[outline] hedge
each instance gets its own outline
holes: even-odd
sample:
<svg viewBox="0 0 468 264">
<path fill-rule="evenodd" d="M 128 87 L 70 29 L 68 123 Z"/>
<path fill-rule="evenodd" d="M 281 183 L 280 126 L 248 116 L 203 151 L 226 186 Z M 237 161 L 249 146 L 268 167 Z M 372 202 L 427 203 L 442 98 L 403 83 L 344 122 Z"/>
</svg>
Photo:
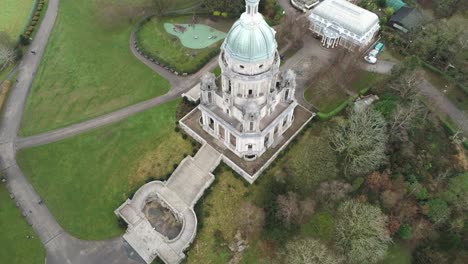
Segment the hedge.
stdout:
<svg viewBox="0 0 468 264">
<path fill-rule="evenodd" d="M 329 112 L 325 113 L 321 112 L 318 112 L 317 115 L 318 116 L 320 120 L 327 120 L 337 115 L 338 114 L 350 104 L 356 97 L 352 96 L 351 96 L 343 102 L 337 107 L 333 110 Z"/>
<path fill-rule="evenodd" d="M 19 36 L 19 42 L 23 45 L 27 45 L 30 43 L 29 39 L 34 31 L 36 26 L 39 24 L 39 20 L 42 12 L 40 11 L 44 8 L 45 1 L 43 0 L 38 1 L 36 0 L 33 7 L 28 19 L 29 22 L 27 24 L 24 28 L 23 30 L 23 34 Z"/>
<path fill-rule="evenodd" d="M 451 76 L 445 72 L 430 64 L 424 61 L 422 61 L 422 63 L 423 67 L 435 73 L 439 74 L 446 79 L 455 83 L 456 83 L 456 87 L 457 85 L 464 93 L 468 95 L 468 87 L 465 86 L 458 82 Z"/>
</svg>

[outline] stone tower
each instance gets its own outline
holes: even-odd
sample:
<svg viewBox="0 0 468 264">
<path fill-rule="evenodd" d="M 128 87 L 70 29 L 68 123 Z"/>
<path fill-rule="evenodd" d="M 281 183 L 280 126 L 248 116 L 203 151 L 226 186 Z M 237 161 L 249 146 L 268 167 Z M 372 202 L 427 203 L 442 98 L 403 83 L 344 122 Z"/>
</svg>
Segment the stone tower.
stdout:
<svg viewBox="0 0 468 264">
<path fill-rule="evenodd" d="M 262 15 L 258 11 L 259 0 L 246 0 L 246 10 L 234 24 L 227 35 L 222 45 L 219 60 L 222 74 L 218 79 L 211 73 L 205 74 L 201 79 L 201 98 L 200 109 L 202 113 L 201 123 L 204 129 L 217 139 L 221 140 L 223 144 L 238 156 L 248 160 L 253 160 L 259 156 L 275 143 L 290 126 L 293 120 L 293 113 L 297 103 L 294 96 L 296 86 L 295 75 L 291 70 L 281 73 L 279 69 L 280 59 L 275 38 L 275 32 L 265 21 Z"/>
</svg>

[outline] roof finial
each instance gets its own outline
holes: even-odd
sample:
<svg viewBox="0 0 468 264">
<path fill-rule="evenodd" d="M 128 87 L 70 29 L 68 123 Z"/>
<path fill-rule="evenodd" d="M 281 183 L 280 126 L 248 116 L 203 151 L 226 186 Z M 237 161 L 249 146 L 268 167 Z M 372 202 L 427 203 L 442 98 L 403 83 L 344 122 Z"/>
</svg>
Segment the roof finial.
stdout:
<svg viewBox="0 0 468 264">
<path fill-rule="evenodd" d="M 246 2 L 246 12 L 248 15 L 252 15 L 252 16 L 258 13 L 258 8 L 260 0 L 245 0 Z"/>
</svg>

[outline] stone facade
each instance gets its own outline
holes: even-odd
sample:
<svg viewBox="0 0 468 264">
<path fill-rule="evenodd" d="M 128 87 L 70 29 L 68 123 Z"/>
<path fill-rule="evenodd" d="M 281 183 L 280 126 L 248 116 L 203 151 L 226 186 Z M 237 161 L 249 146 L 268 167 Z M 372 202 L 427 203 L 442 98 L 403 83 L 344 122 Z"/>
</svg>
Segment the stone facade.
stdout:
<svg viewBox="0 0 468 264">
<path fill-rule="evenodd" d="M 280 58 L 274 36 L 274 30 L 267 25 L 262 16 L 258 12 L 258 0 L 246 0 L 247 6 L 246 11 L 234 25 L 228 34 L 222 46 L 219 61 L 222 74 L 218 79 L 211 73 L 205 74 L 201 79 L 200 89 L 201 93 L 199 108 L 202 114 L 201 122 L 203 129 L 219 140 L 236 155 L 248 160 L 252 160 L 263 154 L 270 147 L 275 143 L 290 126 L 294 118 L 293 114 L 297 103 L 294 96 L 296 85 L 294 72 L 290 70 L 282 73 L 279 69 L 280 63 Z"/>
</svg>

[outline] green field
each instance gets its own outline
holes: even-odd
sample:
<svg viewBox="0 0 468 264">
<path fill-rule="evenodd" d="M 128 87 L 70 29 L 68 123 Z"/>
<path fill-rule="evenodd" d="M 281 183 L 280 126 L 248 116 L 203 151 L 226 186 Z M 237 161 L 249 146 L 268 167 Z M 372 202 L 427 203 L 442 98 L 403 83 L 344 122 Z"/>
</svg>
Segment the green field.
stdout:
<svg viewBox="0 0 468 264">
<path fill-rule="evenodd" d="M 58 17 L 47 46 L 46 51 L 36 75 L 27 103 L 20 131 L 22 136 L 35 134 L 64 126 L 98 116 L 129 105 L 160 95 L 168 91 L 169 83 L 135 58 L 129 49 L 129 37 L 133 22 L 141 13 L 141 0 L 136 4 L 128 0 L 121 1 L 113 0 L 64 1 L 60 3 Z M 124 11 L 123 15 L 115 16 Z"/>
<path fill-rule="evenodd" d="M 46 145 L 19 151 L 17 158 L 19 164 L 29 181 L 43 198 L 46 204 L 61 226 L 73 235 L 83 239 L 104 239 L 121 234 L 124 230 L 119 227 L 113 211 L 126 199 L 130 193 L 142 185 L 149 177 L 158 178 L 165 177 L 167 173 L 173 171 L 173 164 L 180 162 L 185 154 L 191 154 L 192 147 L 189 141 L 182 139 L 181 134 L 174 132 L 175 122 L 175 113 L 179 99 L 138 114 L 120 122 L 78 136 L 54 143 Z"/>
<path fill-rule="evenodd" d="M 326 76 L 319 79 L 304 91 L 304 98 L 310 102 L 322 112 L 328 113 L 337 107 L 346 100 L 348 99 L 349 93 L 342 87 L 336 84 L 333 75 Z M 361 71 L 349 84 L 346 88 L 351 92 L 359 94 L 364 89 L 368 88 L 377 83 L 384 78 L 384 75 L 377 73 Z"/>
<path fill-rule="evenodd" d="M 160 19 L 154 18 L 143 24 L 137 34 L 137 38 L 142 48 L 145 52 L 150 54 L 156 59 L 180 72 L 193 72 L 201 68 L 219 49 L 222 42 L 222 38 L 218 36 L 219 41 L 206 48 L 198 49 L 191 49 L 184 46 L 178 37 L 168 33 L 164 27 L 164 23 L 189 23 L 193 16 L 182 16 L 180 17 L 173 17 Z M 198 17 L 198 23 L 205 24 L 223 32 L 227 32 L 232 23 L 231 20 L 218 19 L 217 23 L 203 17 Z"/>
<path fill-rule="evenodd" d="M 14 201 L 10 199 L 9 194 L 4 185 L 0 183 L 0 210 L 0 263 L 23 264 L 35 264 L 44 263 L 45 256 L 45 252 L 40 241 L 31 228 L 22 216 L 19 209 L 14 206 Z M 31 238 L 26 238 L 31 235 Z"/>
<path fill-rule="evenodd" d="M 0 3 L 0 32 L 7 32 L 10 36 L 12 40 L 16 41 L 21 33 L 23 29 L 26 24 L 34 4 L 34 0 L 2 0 Z"/>
</svg>

